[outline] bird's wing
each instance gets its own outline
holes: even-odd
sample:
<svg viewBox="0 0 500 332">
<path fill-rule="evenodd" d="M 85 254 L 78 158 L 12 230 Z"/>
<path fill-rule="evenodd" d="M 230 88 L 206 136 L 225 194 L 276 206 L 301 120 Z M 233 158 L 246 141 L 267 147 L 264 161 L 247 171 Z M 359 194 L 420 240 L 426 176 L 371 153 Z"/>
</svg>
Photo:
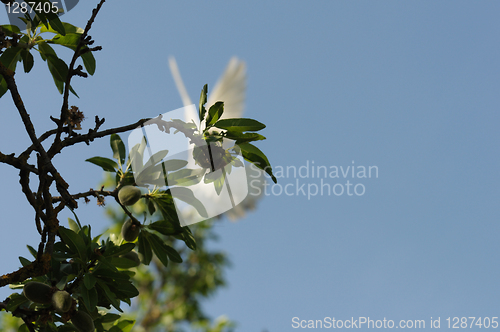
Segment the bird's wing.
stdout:
<svg viewBox="0 0 500 332">
<path fill-rule="evenodd" d="M 209 95 L 207 103 L 207 109 L 217 101 L 224 101 L 224 112 L 221 118 L 238 118 L 243 116 L 244 110 L 244 103 L 246 95 L 246 63 L 233 56 L 229 62 L 224 72 Z M 238 205 L 225 213 L 233 221 L 244 217 L 247 211 L 255 208 L 256 204 L 263 196 L 266 179 L 263 171 L 252 165 L 247 164 L 246 168 L 247 174 L 247 185 L 249 192 L 248 196 Z M 238 182 L 242 180 L 237 178 L 237 182 L 233 184 L 237 186 L 242 184 Z M 225 148 L 229 147 L 224 145 Z"/>
<path fill-rule="evenodd" d="M 173 56 L 169 57 L 169 66 L 174 80 L 184 105 L 185 106 L 187 106 L 193 104 L 189 96 L 185 87 L 178 68 L 175 58 Z"/>
<path fill-rule="evenodd" d="M 246 92 L 246 63 L 233 56 L 230 60 L 224 72 L 214 87 L 209 94 L 206 106 L 207 109 L 218 101 L 224 101 L 224 112 L 222 118 L 235 118 L 242 117 L 244 110 L 244 104 Z M 249 194 L 239 205 L 225 213 L 230 219 L 235 220 L 241 218 L 245 215 L 245 211 L 254 208 L 257 202 L 263 195 L 263 191 L 265 180 L 264 172 L 254 167 L 252 170 L 246 168 Z M 169 57 L 169 64 L 171 72 L 183 102 L 185 106 L 192 104 L 179 72 L 175 58 Z M 182 212 L 185 216 L 185 220 L 189 220 L 191 215 L 195 215 L 195 209 L 190 206 L 186 206 Z"/>
<path fill-rule="evenodd" d="M 224 101 L 224 112 L 221 118 L 238 118 L 242 116 L 244 109 L 244 104 L 246 92 L 246 66 L 245 62 L 240 60 L 236 57 L 230 58 L 230 60 L 224 72 L 212 90 L 209 94 L 206 107 L 207 109 L 218 101 Z"/>
</svg>

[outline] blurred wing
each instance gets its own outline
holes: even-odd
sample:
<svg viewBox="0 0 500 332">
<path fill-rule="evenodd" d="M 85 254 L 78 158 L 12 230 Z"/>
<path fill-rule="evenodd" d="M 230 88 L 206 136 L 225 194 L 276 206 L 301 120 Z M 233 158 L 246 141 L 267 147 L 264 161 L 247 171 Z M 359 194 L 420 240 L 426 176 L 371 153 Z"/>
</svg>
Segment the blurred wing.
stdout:
<svg viewBox="0 0 500 332">
<path fill-rule="evenodd" d="M 246 93 L 246 63 L 233 56 L 229 62 L 224 72 L 214 87 L 209 94 L 206 106 L 207 110 L 217 101 L 224 101 L 224 112 L 222 118 L 235 118 L 242 117 L 244 109 L 244 104 Z M 225 213 L 230 219 L 235 220 L 244 217 L 246 211 L 254 209 L 257 201 L 262 198 L 266 180 L 264 172 L 254 166 L 247 167 L 247 176 L 249 195 L 238 205 Z M 169 63 L 170 69 L 178 90 L 181 96 L 184 106 L 192 104 L 181 77 L 175 58 L 169 57 Z M 189 220 L 189 216 L 195 214 L 195 209 L 189 205 L 182 212 L 184 216 L 185 220 Z"/>
<path fill-rule="evenodd" d="M 246 63 L 233 56 L 229 62 L 224 72 L 212 91 L 209 95 L 207 103 L 207 109 L 217 101 L 224 101 L 224 112 L 222 118 L 239 118 L 243 116 L 244 110 L 244 103 L 246 95 Z M 254 166 L 246 163 L 247 179 L 247 184 L 249 192 L 248 196 L 238 205 L 224 214 L 234 221 L 245 216 L 246 211 L 254 209 L 258 200 L 262 199 L 264 191 L 266 179 L 263 171 Z M 224 144 L 225 149 L 229 147 Z"/>
<path fill-rule="evenodd" d="M 170 58 L 169 56 L 169 66 L 174 80 L 180 95 L 183 102 L 184 106 L 187 106 L 193 104 L 188 94 L 181 77 L 180 74 L 175 58 L 171 56 Z"/>
<path fill-rule="evenodd" d="M 246 93 L 246 63 L 236 57 L 230 58 L 230 60 L 223 74 L 219 79 L 214 88 L 209 93 L 207 104 L 207 109 L 218 101 L 224 101 L 224 112 L 221 118 L 241 118 L 244 110 L 244 104 Z"/>
</svg>

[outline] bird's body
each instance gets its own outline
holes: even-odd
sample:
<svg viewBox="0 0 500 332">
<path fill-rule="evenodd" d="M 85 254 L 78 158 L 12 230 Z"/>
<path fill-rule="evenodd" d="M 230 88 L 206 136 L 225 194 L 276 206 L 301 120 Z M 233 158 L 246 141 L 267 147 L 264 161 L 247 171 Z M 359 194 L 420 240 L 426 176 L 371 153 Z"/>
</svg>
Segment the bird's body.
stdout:
<svg viewBox="0 0 500 332">
<path fill-rule="evenodd" d="M 237 118 L 241 118 L 244 111 L 244 105 L 246 90 L 246 66 L 244 62 L 233 56 L 230 60 L 223 74 L 214 87 L 209 93 L 206 105 L 207 110 L 214 104 L 219 101 L 224 102 L 224 111 L 220 119 Z M 255 207 L 257 201 L 263 194 L 263 189 L 265 181 L 264 172 L 253 165 L 247 165 L 246 170 L 247 176 L 246 183 L 231 182 L 231 186 L 239 186 L 248 185 L 248 196 L 241 203 L 224 213 L 231 219 L 235 220 L 244 216 L 246 211 Z M 185 114 L 186 119 L 197 119 L 198 117 L 193 107 L 185 107 L 193 104 L 184 85 L 176 62 L 174 58 L 170 56 L 169 61 L 170 69 L 175 82 L 186 110 L 185 112 L 190 114 Z M 184 218 L 187 219 L 190 213 L 189 208 L 194 214 L 194 208 L 190 206 L 186 206 L 183 211 Z M 231 146 L 228 144 L 224 144 L 225 149 Z M 240 182 L 245 179 L 239 179 Z"/>
</svg>

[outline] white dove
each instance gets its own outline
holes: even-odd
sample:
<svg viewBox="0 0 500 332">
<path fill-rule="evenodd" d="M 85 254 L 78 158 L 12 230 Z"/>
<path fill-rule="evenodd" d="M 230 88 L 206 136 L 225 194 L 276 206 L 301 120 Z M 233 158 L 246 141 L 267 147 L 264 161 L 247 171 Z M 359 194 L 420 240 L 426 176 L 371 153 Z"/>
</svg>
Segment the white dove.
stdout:
<svg viewBox="0 0 500 332">
<path fill-rule="evenodd" d="M 221 119 L 242 117 L 246 90 L 246 63 L 233 56 L 229 62 L 223 74 L 219 79 L 214 88 L 209 90 L 206 106 L 207 110 L 218 101 L 224 101 L 224 111 Z M 224 213 L 233 221 L 245 216 L 245 211 L 255 208 L 257 200 L 263 196 L 265 179 L 263 170 L 258 169 L 254 164 L 247 168 L 248 191 L 249 190 L 248 196 L 238 205 Z M 188 94 L 181 77 L 176 61 L 174 57 L 169 57 L 169 64 L 172 75 L 179 92 L 184 105 L 185 106 L 193 104 Z M 186 119 L 198 117 L 198 114 L 186 114 Z M 186 108 L 186 112 L 193 112 L 193 108 Z M 185 209 L 194 209 L 194 207 L 187 205 Z M 183 211 L 183 215 L 189 214 L 188 211 Z"/>
</svg>

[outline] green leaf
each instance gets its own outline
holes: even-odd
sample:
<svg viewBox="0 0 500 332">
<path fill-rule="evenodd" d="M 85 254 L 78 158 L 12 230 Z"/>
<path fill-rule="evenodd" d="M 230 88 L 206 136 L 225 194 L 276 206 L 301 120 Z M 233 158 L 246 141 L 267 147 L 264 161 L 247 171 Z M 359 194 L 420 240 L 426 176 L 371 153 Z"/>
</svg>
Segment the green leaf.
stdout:
<svg viewBox="0 0 500 332">
<path fill-rule="evenodd" d="M 113 158 L 117 159 L 120 166 L 124 165 L 126 152 L 125 146 L 122 140 L 119 135 L 113 133 L 110 137 L 110 143 L 113 153 Z"/>
<path fill-rule="evenodd" d="M 132 281 L 123 281 L 117 280 L 117 281 L 109 284 L 111 290 L 116 294 L 119 299 L 125 302 L 130 304 L 130 299 L 139 295 L 139 293 L 137 289 L 131 282 Z"/>
<path fill-rule="evenodd" d="M 266 139 L 267 138 L 257 133 L 245 133 L 237 131 L 227 131 L 225 137 L 229 139 L 237 141 L 235 143 L 235 144 L 239 144 L 241 143 L 262 140 Z"/>
<path fill-rule="evenodd" d="M 217 195 L 221 195 L 220 194 L 223 188 L 223 186 L 225 179 L 225 175 L 223 172 L 222 176 L 219 176 L 214 182 L 214 187 L 216 191 Z"/>
<path fill-rule="evenodd" d="M 241 131 L 239 132 L 248 131 L 258 131 L 264 129 L 266 126 L 258 121 L 256 120 L 244 118 L 236 118 L 232 119 L 223 119 L 216 122 L 214 126 L 221 129 L 225 129 L 231 131 Z"/>
<path fill-rule="evenodd" d="M 68 219 L 69 228 L 76 233 L 80 230 L 80 227 L 73 219 L 69 218 Z"/>
<path fill-rule="evenodd" d="M 4 66 L 13 71 L 15 71 L 17 64 L 17 62 L 21 60 L 21 52 L 25 49 L 17 45 L 17 47 L 12 47 L 8 48 L 2 53 L 0 57 L 0 61 Z"/>
<path fill-rule="evenodd" d="M 49 54 L 47 54 L 47 61 L 49 70 L 51 73 L 54 79 L 64 83 L 65 82 L 68 75 L 68 67 L 65 62 L 56 56 Z"/>
<path fill-rule="evenodd" d="M 152 155 L 144 165 L 144 169 L 145 168 L 155 165 L 159 163 L 165 158 L 169 151 L 167 150 L 160 150 Z"/>
<path fill-rule="evenodd" d="M 138 264 L 134 261 L 125 257 L 113 257 L 110 262 L 118 268 L 123 269 L 128 269 L 134 267 L 136 267 Z"/>
<path fill-rule="evenodd" d="M 27 246 L 27 247 L 33 257 L 36 258 L 37 256 L 37 252 L 32 246 L 28 245 Z"/>
<path fill-rule="evenodd" d="M 147 238 L 152 247 L 153 251 L 157 257 L 166 268 L 168 265 L 168 257 L 167 253 L 166 246 L 162 240 L 155 234 L 150 233 L 148 237 Z"/>
<path fill-rule="evenodd" d="M 65 30 L 66 34 L 83 34 L 84 30 L 84 29 L 75 26 L 65 22 L 61 23 Z M 47 28 L 47 26 L 42 26 L 39 33 L 50 32 L 55 34 L 59 34 L 59 32 L 55 30 L 52 26 L 50 21 Z"/>
<path fill-rule="evenodd" d="M 152 253 L 151 246 L 147 238 L 150 233 L 148 232 L 142 232 L 142 230 L 139 234 L 138 239 L 139 248 L 138 250 L 139 252 L 142 256 L 142 263 L 148 266 L 151 261 L 152 257 Z"/>
<path fill-rule="evenodd" d="M 155 206 L 153 202 L 148 198 L 146 199 L 146 203 L 148 210 L 149 214 L 152 215 L 154 214 L 156 210 Z"/>
<path fill-rule="evenodd" d="M 198 200 L 190 189 L 182 187 L 174 187 L 171 192 L 173 197 L 178 199 L 195 207 L 199 214 L 203 217 L 208 218 L 208 214 L 202 202 Z"/>
<path fill-rule="evenodd" d="M 95 276 L 91 273 L 90 272 L 85 274 L 83 279 L 85 288 L 90 289 L 94 288 L 96 281 L 96 280 Z"/>
<path fill-rule="evenodd" d="M 65 27 L 56 14 L 52 13 L 45 14 L 49 22 L 46 26 L 48 25 L 49 26 L 60 34 L 64 36 L 66 33 Z M 45 0 L 43 1 L 46 2 L 51 3 L 51 1 Z"/>
<path fill-rule="evenodd" d="M 170 173 L 167 178 L 168 180 L 168 185 L 171 186 L 175 185 L 188 186 L 193 185 L 199 183 L 205 174 L 206 170 L 202 168 L 196 169 L 181 169 L 177 171 Z"/>
<path fill-rule="evenodd" d="M 166 250 L 168 256 L 170 260 L 176 263 L 182 263 L 183 261 L 179 253 L 172 247 L 164 243 Z"/>
<path fill-rule="evenodd" d="M 272 179 L 277 184 L 277 180 L 273 174 L 271 166 L 267 158 L 263 152 L 255 146 L 250 143 L 243 143 L 234 147 L 241 150 L 242 156 L 247 160 L 253 163 L 258 167 L 266 172 Z"/>
<path fill-rule="evenodd" d="M 0 75 L 0 99 L 8 90 L 7 83 L 2 75 L 1 77 Z"/>
<path fill-rule="evenodd" d="M 96 61 L 91 51 L 87 51 L 80 56 L 81 57 L 84 64 L 85 68 L 90 75 L 94 75 L 96 68 Z"/>
<path fill-rule="evenodd" d="M 25 73 L 29 73 L 31 70 L 34 64 L 34 60 L 33 56 L 28 50 L 24 49 L 21 54 L 23 62 L 23 66 Z"/>
<path fill-rule="evenodd" d="M 135 320 L 123 320 L 113 327 L 116 327 L 120 329 L 120 331 L 125 332 L 130 332 L 133 327 L 135 323 Z"/>
<path fill-rule="evenodd" d="M 69 48 L 73 50 L 75 50 L 79 43 L 80 42 L 81 34 L 72 33 L 68 33 L 64 36 L 59 34 L 55 36 L 51 39 L 47 41 L 47 42 L 56 44 L 64 46 Z"/>
<path fill-rule="evenodd" d="M 72 87 L 70 84 L 69 89 L 77 98 L 79 98 L 78 94 L 76 92 Z"/>
<path fill-rule="evenodd" d="M 178 170 L 186 166 L 188 163 L 186 160 L 172 159 L 171 160 L 167 160 L 161 163 L 162 167 L 165 170 L 163 171 L 169 172 Z"/>
<path fill-rule="evenodd" d="M 54 44 L 58 44 L 69 48 L 75 51 L 79 43 L 81 35 L 79 34 L 68 34 L 65 36 L 58 35 L 54 36 L 51 40 L 47 41 Z M 95 72 L 96 66 L 96 62 L 91 50 L 88 50 L 88 47 L 83 47 L 80 52 L 83 63 L 88 73 L 92 76 Z"/>
<path fill-rule="evenodd" d="M 32 262 L 27 259 L 21 256 L 19 256 L 19 259 L 23 267 L 24 267 L 31 264 L 31 263 Z"/>
<path fill-rule="evenodd" d="M 186 225 L 184 228 L 183 226 L 183 231 L 182 238 L 185 243 L 189 249 L 190 248 L 192 250 L 196 250 L 196 243 L 195 239 L 190 230 Z"/>
<path fill-rule="evenodd" d="M 68 322 L 67 325 L 61 325 L 59 326 L 57 331 L 60 332 L 75 332 L 77 331 L 75 327 L 71 324 L 71 326 Z"/>
<path fill-rule="evenodd" d="M 118 166 L 116 162 L 108 158 L 102 157 L 93 157 L 85 160 L 85 161 L 92 163 L 103 168 L 104 171 L 112 172 L 116 172 L 118 168 Z"/>
<path fill-rule="evenodd" d="M 104 292 L 105 297 L 109 300 L 109 301 L 118 311 L 123 312 L 120 307 L 120 304 L 118 300 L 117 299 L 116 295 L 112 292 L 108 286 L 103 280 L 97 279 L 98 288 L 99 286 Z"/>
<path fill-rule="evenodd" d="M 204 106 L 205 105 L 207 101 L 208 86 L 209 85 L 205 84 L 201 92 L 199 104 L 199 112 L 200 122 L 204 120 L 206 112 L 206 110 Z"/>
<path fill-rule="evenodd" d="M 113 322 L 117 320 L 121 317 L 121 315 L 110 313 L 108 313 L 101 317 L 101 322 L 104 323 L 108 323 Z"/>
<path fill-rule="evenodd" d="M 143 167 L 143 154 L 147 144 L 145 137 L 142 137 L 140 143 L 134 145 L 130 150 L 128 157 L 127 166 L 131 165 L 132 169 L 135 171 L 140 171 Z"/>
<path fill-rule="evenodd" d="M 154 195 L 150 196 L 150 200 L 154 203 L 157 210 L 159 210 L 162 215 L 164 220 L 168 220 L 176 225 L 180 225 L 175 206 L 173 199 L 169 191 L 163 191 L 165 192 L 160 192 Z"/>
<path fill-rule="evenodd" d="M 23 295 L 16 293 L 14 293 L 9 296 L 9 301 L 7 302 L 6 300 L 6 310 L 11 312 L 13 311 L 22 304 L 29 302 L 29 300 L 25 297 Z"/>
<path fill-rule="evenodd" d="M 55 82 L 56 87 L 61 95 L 62 93 L 63 95 L 64 87 L 64 82 L 61 81 L 57 79 L 53 76 L 54 84 Z"/>
<path fill-rule="evenodd" d="M 78 254 L 78 256 L 83 262 L 87 262 L 86 247 L 84 240 L 77 234 L 71 230 L 59 225 L 58 232 L 61 238 L 65 243 L 73 252 Z"/>
<path fill-rule="evenodd" d="M 157 221 L 147 226 L 147 227 L 160 233 L 164 235 L 173 235 L 178 234 L 182 232 L 182 228 L 177 226 L 177 227 L 173 224 L 171 222 L 164 220 L 160 220 L 162 221 Z"/>
<path fill-rule="evenodd" d="M 45 62 L 47 60 L 47 56 L 50 55 L 57 56 L 54 50 L 51 46 L 47 44 L 48 43 L 44 41 L 37 44 L 38 45 L 38 49 L 40 52 L 42 58 Z"/>
<path fill-rule="evenodd" d="M 80 290 L 82 297 L 85 306 L 90 312 L 93 311 L 97 304 L 98 300 L 98 295 L 97 291 L 95 287 L 90 288 L 90 289 L 86 287 L 80 287 Z"/>
<path fill-rule="evenodd" d="M 207 118 L 206 123 L 207 123 L 207 127 L 212 125 L 216 123 L 221 117 L 224 111 L 224 103 L 220 101 L 219 101 L 210 107 Z"/>
<path fill-rule="evenodd" d="M 20 28 L 14 25 L 0 25 L 0 26 L 4 32 L 7 36 L 11 36 L 14 34 L 19 34 L 21 33 Z"/>
<path fill-rule="evenodd" d="M 123 243 L 122 245 L 113 247 L 108 250 L 108 249 L 104 252 L 104 256 L 106 257 L 119 256 L 127 253 L 131 251 L 135 248 L 135 243 Z"/>
<path fill-rule="evenodd" d="M 110 281 L 112 280 L 118 282 L 119 280 L 124 281 L 129 281 L 130 277 L 126 272 L 120 271 L 114 266 L 110 262 L 109 258 L 103 258 L 101 255 L 98 259 L 101 264 L 99 264 L 98 268 L 94 269 L 93 273 L 98 281 L 100 279 L 104 280 L 106 279 Z"/>
<path fill-rule="evenodd" d="M 19 326 L 18 331 L 19 332 L 30 332 L 27 326 L 25 325 L 27 324 L 23 324 Z"/>
</svg>

